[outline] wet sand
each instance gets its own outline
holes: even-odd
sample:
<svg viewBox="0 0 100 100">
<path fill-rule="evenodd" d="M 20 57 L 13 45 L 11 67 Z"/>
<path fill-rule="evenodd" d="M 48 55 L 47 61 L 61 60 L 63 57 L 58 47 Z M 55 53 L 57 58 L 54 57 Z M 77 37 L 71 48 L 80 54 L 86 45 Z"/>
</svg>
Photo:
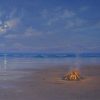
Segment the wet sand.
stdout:
<svg viewBox="0 0 100 100">
<path fill-rule="evenodd" d="M 4 72 L 0 72 L 0 100 L 100 100 L 100 66 L 91 65 L 93 66 L 88 65 L 90 66 L 85 66 L 79 69 L 81 73 L 81 74 L 84 78 L 83 80 L 79 81 L 68 81 L 62 80 L 63 75 L 70 70 L 69 69 L 66 66 L 60 67 L 54 67 L 35 70 L 34 69 L 22 70 L 16 70 Z"/>
</svg>

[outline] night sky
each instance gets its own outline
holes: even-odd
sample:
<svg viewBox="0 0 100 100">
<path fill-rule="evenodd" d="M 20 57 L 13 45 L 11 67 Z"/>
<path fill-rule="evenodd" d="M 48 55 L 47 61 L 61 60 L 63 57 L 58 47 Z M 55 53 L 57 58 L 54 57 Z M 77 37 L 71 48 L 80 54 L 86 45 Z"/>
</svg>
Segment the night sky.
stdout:
<svg viewBox="0 0 100 100">
<path fill-rule="evenodd" d="M 99 52 L 100 50 L 100 0 L 0 0 L 0 52 Z"/>
</svg>

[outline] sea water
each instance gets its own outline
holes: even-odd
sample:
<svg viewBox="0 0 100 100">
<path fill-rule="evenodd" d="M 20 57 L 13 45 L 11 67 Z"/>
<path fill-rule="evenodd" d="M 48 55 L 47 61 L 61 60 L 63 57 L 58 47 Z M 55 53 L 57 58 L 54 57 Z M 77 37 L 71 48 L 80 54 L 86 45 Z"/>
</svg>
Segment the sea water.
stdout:
<svg viewBox="0 0 100 100">
<path fill-rule="evenodd" d="M 80 67 L 84 65 L 85 64 L 89 64 L 94 65 L 92 64 L 99 65 L 100 63 L 100 55 L 98 54 L 81 54 L 77 55 L 73 53 L 72 55 L 72 53 L 70 54 L 64 53 L 66 54 L 62 53 L 64 54 L 59 53 L 61 54 L 42 54 L 26 53 L 1 53 L 0 56 L 0 71 L 5 70 L 20 69 L 31 69 L 29 68 L 37 69 L 47 67 L 63 66 L 75 66 Z"/>
</svg>

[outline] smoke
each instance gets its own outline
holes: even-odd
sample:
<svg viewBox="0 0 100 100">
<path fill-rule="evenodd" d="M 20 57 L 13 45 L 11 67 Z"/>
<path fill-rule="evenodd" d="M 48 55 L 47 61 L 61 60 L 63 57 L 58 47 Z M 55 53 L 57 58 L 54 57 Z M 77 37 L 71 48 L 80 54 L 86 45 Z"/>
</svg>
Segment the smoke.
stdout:
<svg viewBox="0 0 100 100">
<path fill-rule="evenodd" d="M 71 63 L 69 69 L 70 70 L 80 70 L 82 66 L 82 60 L 80 56 L 79 58 L 78 54 L 75 59 L 74 57 L 74 59 Z"/>
</svg>

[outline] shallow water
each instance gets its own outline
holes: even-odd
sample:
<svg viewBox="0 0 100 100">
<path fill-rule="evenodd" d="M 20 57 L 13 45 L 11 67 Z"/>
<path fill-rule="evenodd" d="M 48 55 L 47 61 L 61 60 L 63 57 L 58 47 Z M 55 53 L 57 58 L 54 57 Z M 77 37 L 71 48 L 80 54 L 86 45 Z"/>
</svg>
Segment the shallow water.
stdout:
<svg viewBox="0 0 100 100">
<path fill-rule="evenodd" d="M 100 58 L 96 57 L 98 58 L 94 57 L 84 58 L 79 57 L 81 58 L 74 57 L 70 58 L 32 58 L 30 57 L 26 58 L 22 57 L 24 58 L 16 57 L 17 58 L 13 57 L 8 57 L 6 58 L 6 62 L 5 64 L 5 59 L 4 57 L 0 57 L 0 70 L 4 70 L 17 69 L 23 69 L 34 68 L 36 69 L 53 66 L 53 67 L 56 66 L 60 66 L 64 65 L 75 66 L 80 67 L 84 65 L 85 64 L 96 64 L 96 65 L 100 64 Z"/>
</svg>

